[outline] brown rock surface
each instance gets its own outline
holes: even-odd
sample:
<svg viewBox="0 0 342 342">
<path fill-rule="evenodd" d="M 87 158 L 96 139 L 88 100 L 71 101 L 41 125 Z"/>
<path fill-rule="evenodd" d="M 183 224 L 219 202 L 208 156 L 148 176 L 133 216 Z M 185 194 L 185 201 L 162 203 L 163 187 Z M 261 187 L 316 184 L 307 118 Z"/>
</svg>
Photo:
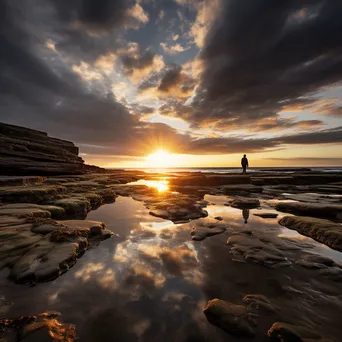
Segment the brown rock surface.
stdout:
<svg viewBox="0 0 342 342">
<path fill-rule="evenodd" d="M 0 174 L 5 175 L 51 175 L 74 174 L 85 173 L 89 171 L 102 170 L 99 168 L 85 165 L 81 157 L 78 156 L 79 149 L 71 142 L 50 137 L 46 133 L 35 130 L 17 126 L 0 123 Z"/>
<path fill-rule="evenodd" d="M 278 223 L 290 229 L 296 230 L 300 233 L 307 236 L 311 237 L 317 241 L 325 244 L 332 248 L 342 252 L 342 227 L 340 224 L 327 220 L 310 217 L 292 216 L 284 216 Z"/>
</svg>

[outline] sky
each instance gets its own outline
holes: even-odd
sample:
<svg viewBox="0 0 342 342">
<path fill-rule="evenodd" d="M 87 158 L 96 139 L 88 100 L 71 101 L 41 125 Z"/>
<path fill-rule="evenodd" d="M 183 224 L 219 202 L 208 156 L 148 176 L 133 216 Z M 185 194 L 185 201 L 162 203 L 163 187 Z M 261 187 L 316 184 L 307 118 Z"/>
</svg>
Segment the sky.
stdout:
<svg viewBox="0 0 342 342">
<path fill-rule="evenodd" d="M 0 5 L 0 121 L 44 131 L 51 136 L 73 141 L 80 149 L 80 154 L 87 163 L 107 167 L 208 167 L 239 166 L 242 154 L 247 154 L 251 166 L 342 166 L 342 0 L 256 0 L 252 1 L 230 0 L 1 0 Z M 153 154 L 160 149 L 168 153 Z"/>
</svg>

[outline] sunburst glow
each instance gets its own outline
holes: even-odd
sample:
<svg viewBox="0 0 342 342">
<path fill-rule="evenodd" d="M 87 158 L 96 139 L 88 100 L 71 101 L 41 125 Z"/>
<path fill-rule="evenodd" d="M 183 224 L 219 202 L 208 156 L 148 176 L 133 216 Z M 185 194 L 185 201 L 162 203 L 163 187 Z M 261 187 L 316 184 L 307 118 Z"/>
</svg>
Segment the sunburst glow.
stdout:
<svg viewBox="0 0 342 342">
<path fill-rule="evenodd" d="M 159 168 L 166 168 L 172 166 L 173 158 L 173 154 L 161 149 L 160 149 L 155 152 L 151 154 L 148 155 L 146 159 L 150 167 Z"/>
</svg>

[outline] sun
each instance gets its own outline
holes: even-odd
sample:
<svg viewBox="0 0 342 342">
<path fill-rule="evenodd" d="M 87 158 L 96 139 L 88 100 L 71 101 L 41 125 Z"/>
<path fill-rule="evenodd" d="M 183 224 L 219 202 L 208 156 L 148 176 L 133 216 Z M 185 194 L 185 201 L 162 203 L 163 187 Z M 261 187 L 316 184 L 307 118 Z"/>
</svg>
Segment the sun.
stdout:
<svg viewBox="0 0 342 342">
<path fill-rule="evenodd" d="M 166 168 L 171 166 L 172 164 L 173 155 L 165 150 L 159 149 L 153 153 L 148 155 L 146 159 L 150 167 L 161 168 Z"/>
</svg>

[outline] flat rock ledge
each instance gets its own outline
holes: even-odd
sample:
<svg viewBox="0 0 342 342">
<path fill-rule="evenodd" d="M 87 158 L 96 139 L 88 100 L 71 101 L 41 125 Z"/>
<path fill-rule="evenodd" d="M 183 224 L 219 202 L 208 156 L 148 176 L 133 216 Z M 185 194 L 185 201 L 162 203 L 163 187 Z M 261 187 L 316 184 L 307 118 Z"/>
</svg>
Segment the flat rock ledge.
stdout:
<svg viewBox="0 0 342 342">
<path fill-rule="evenodd" d="M 296 215 L 309 216 L 321 218 L 325 218 L 337 220 L 342 220 L 342 204 L 336 204 L 320 202 L 320 203 L 291 202 L 285 202 L 279 201 L 281 202 L 276 203 L 275 208 L 276 210 L 284 212 L 291 213 Z"/>
<path fill-rule="evenodd" d="M 6 342 L 7 341 L 23 341 L 27 342 L 42 341 L 63 341 L 72 342 L 77 340 L 75 326 L 71 324 L 61 322 L 61 315 L 56 312 L 44 312 L 44 313 L 28 316 L 24 316 L 16 318 L 10 318 L 0 319 L 0 341 Z"/>
<path fill-rule="evenodd" d="M 207 238 L 208 237 L 216 235 L 225 232 L 228 226 L 220 220 L 216 219 L 208 218 L 191 222 L 190 226 L 192 230 L 191 231 L 192 240 L 197 241 L 201 241 Z"/>
<path fill-rule="evenodd" d="M 77 259 L 88 249 L 92 242 L 104 240 L 112 236 L 111 232 L 107 230 L 102 222 L 77 220 L 72 220 L 58 221 L 51 219 L 51 211 L 55 210 L 55 207 L 47 206 L 28 208 L 28 204 L 21 209 L 0 209 L 0 269 L 8 266 L 11 270 L 8 277 L 17 283 L 28 283 L 49 281 L 56 278 L 65 272 L 76 263 Z"/>
<path fill-rule="evenodd" d="M 252 234 L 252 232 L 246 231 L 239 234 L 233 235 L 228 238 L 227 243 L 230 247 L 230 252 L 233 256 L 233 261 L 255 263 L 271 268 L 277 268 L 290 266 L 291 262 L 286 258 L 284 254 L 279 248 L 283 249 L 294 248 L 291 246 L 289 247 L 285 244 L 281 246 L 277 246 L 268 241 L 265 241 Z"/>
<path fill-rule="evenodd" d="M 243 197 L 237 196 L 229 199 L 228 202 L 229 205 L 235 208 L 243 209 L 247 208 L 249 209 L 256 208 L 260 206 L 260 202 L 259 199 L 255 198 Z"/>
<path fill-rule="evenodd" d="M 293 216 L 286 216 L 279 220 L 279 224 L 291 229 L 298 231 L 299 233 L 312 238 L 317 241 L 326 245 L 335 250 L 342 251 L 342 226 L 339 224 L 328 220 L 315 218 L 311 217 Z"/>
</svg>

